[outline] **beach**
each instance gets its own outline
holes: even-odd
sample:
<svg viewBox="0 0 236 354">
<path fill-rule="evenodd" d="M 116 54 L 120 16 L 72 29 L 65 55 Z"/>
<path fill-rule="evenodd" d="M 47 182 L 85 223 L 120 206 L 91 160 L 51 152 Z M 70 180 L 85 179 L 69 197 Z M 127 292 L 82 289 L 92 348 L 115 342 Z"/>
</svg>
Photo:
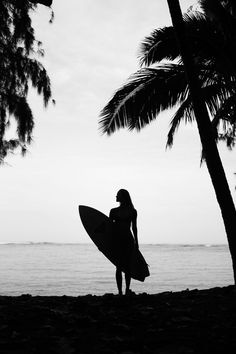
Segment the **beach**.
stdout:
<svg viewBox="0 0 236 354">
<path fill-rule="evenodd" d="M 46 354 L 99 353 L 104 354 L 121 353 L 125 354 L 138 353 L 158 353 L 162 354 L 191 353 L 236 353 L 236 290 L 234 286 L 227 286 L 201 290 L 187 290 L 179 292 L 165 292 L 151 295 L 145 293 L 136 295 L 122 296 L 111 294 L 105 294 L 101 296 L 88 295 L 75 297 L 69 296 L 33 296 L 26 294 L 14 297 L 0 296 L 0 354 L 21 354 L 35 353 Z"/>
</svg>

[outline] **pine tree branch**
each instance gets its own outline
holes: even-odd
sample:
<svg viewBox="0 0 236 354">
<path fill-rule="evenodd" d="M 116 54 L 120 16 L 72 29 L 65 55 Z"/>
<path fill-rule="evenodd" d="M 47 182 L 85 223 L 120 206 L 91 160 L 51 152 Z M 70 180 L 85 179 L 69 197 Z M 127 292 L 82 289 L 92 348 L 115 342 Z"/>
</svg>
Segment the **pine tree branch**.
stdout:
<svg viewBox="0 0 236 354">
<path fill-rule="evenodd" d="M 31 2 L 36 4 L 40 4 L 50 7 L 52 4 L 53 0 L 28 0 Z"/>
</svg>

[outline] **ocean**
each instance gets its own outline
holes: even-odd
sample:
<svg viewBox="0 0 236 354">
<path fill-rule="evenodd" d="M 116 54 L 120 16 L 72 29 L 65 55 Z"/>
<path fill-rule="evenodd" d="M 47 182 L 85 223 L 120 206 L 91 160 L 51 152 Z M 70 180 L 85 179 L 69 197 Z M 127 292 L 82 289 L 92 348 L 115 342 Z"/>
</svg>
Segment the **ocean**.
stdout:
<svg viewBox="0 0 236 354">
<path fill-rule="evenodd" d="M 48 243 L 28 243 L 24 244 L 0 244 L 0 295 L 16 296 L 26 294 L 45 296 L 60 295 L 76 296 L 89 294 L 100 295 L 107 293 L 117 293 L 115 278 L 115 268 L 98 250 L 93 244 L 70 244 Z M 233 284 L 233 274 L 228 245 L 146 245 L 140 245 L 141 251 L 150 267 L 150 276 L 143 283 L 132 279 L 131 288 L 136 293 L 147 293 L 152 294 L 169 291 L 177 291 L 227 286 Z"/>
</svg>

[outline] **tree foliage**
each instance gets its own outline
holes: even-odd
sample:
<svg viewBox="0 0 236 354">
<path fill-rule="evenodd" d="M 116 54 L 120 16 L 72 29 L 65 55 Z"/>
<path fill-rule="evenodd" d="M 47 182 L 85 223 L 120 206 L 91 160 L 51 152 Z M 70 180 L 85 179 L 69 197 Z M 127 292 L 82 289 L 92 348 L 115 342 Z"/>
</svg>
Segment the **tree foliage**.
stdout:
<svg viewBox="0 0 236 354">
<path fill-rule="evenodd" d="M 50 80 L 44 67 L 38 59 L 44 55 L 41 42 L 36 40 L 30 17 L 30 12 L 35 10 L 37 5 L 27 0 L 1 0 L 0 5 L 0 108 L 0 162 L 3 162 L 7 154 L 20 146 L 23 155 L 26 151 L 28 146 L 32 140 L 32 133 L 34 125 L 34 119 L 32 111 L 27 100 L 28 91 L 31 86 L 36 89 L 39 95 L 42 95 L 46 107 L 51 97 L 51 91 Z M 13 126 L 13 119 L 16 123 L 16 133 L 13 139 L 7 139 L 7 129 Z"/>
<path fill-rule="evenodd" d="M 172 146 L 175 134 L 181 122 L 191 122 L 195 119 L 192 102 L 178 45 L 175 34 L 174 28 L 170 26 L 154 30 L 150 35 L 145 38 L 140 47 L 140 70 L 133 74 L 123 86 L 117 90 L 113 97 L 104 108 L 101 113 L 100 125 L 103 132 L 109 134 L 120 128 L 126 127 L 131 130 L 135 129 L 139 130 L 158 116 L 160 112 L 172 108 L 177 109 L 172 119 L 167 142 L 167 146 Z M 216 140 L 224 140 L 230 149 L 235 145 L 236 121 L 236 21 L 230 1 L 201 0 L 202 11 L 190 9 L 184 16 L 184 21 L 191 51 L 193 55 L 204 100 L 212 119 L 212 126 L 215 131 Z"/>
<path fill-rule="evenodd" d="M 52 4 L 52 0 L 29 0 L 30 2 L 36 4 L 40 4 L 50 7 Z"/>
</svg>

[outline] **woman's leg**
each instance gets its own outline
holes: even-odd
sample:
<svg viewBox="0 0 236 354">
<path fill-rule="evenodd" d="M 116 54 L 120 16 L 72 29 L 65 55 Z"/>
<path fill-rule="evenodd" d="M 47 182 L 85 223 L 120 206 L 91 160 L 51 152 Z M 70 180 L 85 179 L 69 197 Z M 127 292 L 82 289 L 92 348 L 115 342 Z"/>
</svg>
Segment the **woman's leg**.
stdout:
<svg viewBox="0 0 236 354">
<path fill-rule="evenodd" d="M 119 294 L 120 295 L 122 295 L 122 273 L 120 269 L 118 268 L 116 268 L 116 281 Z"/>
<path fill-rule="evenodd" d="M 126 272 L 125 274 L 126 288 L 126 295 L 129 294 L 130 289 L 131 277 L 129 272 Z"/>
</svg>

